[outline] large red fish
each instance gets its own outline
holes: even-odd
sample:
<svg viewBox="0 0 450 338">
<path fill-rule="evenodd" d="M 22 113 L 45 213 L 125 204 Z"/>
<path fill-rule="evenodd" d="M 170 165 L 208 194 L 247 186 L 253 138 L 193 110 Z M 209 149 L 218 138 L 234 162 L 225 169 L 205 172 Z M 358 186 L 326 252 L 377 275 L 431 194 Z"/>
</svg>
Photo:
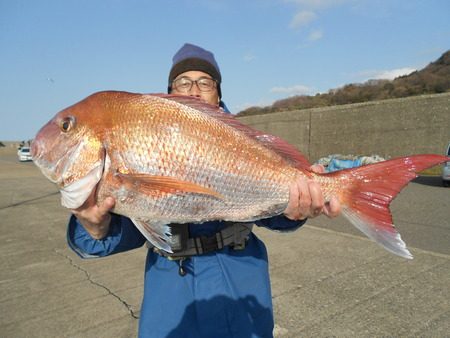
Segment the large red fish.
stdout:
<svg viewBox="0 0 450 338">
<path fill-rule="evenodd" d="M 407 258 L 413 258 L 393 226 L 389 205 L 400 189 L 416 176 L 416 172 L 448 160 L 444 155 L 418 155 L 390 160 L 357 168 L 326 174 L 317 174 L 308 170 L 310 164 L 296 149 L 279 138 L 259 132 L 243 125 L 231 116 L 194 98 L 169 95 L 147 95 L 109 91 L 97 93 L 60 112 L 39 131 L 32 145 L 33 160 L 46 177 L 58 185 L 61 192 L 63 207 L 72 208 L 80 207 L 95 188 L 98 202 L 112 195 L 116 200 L 114 212 L 129 217 L 150 242 L 159 248 L 170 252 L 171 234 L 167 224 L 204 222 L 211 220 L 246 222 L 281 214 L 288 204 L 290 183 L 298 176 L 306 176 L 320 183 L 326 200 L 335 195 L 340 201 L 345 216 L 366 235 L 394 253 Z"/>
</svg>

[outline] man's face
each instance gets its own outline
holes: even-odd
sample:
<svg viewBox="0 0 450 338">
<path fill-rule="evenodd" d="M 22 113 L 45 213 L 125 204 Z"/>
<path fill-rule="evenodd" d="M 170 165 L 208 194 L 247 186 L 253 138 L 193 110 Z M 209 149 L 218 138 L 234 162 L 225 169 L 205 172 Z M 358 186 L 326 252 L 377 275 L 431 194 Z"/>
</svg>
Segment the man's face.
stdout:
<svg viewBox="0 0 450 338">
<path fill-rule="evenodd" d="M 207 103 L 218 106 L 219 102 L 219 99 L 217 87 L 217 83 L 214 81 L 210 75 L 204 72 L 200 71 L 187 71 L 177 76 L 172 83 L 172 89 L 171 93 L 174 94 L 185 95 L 197 97 Z"/>
</svg>

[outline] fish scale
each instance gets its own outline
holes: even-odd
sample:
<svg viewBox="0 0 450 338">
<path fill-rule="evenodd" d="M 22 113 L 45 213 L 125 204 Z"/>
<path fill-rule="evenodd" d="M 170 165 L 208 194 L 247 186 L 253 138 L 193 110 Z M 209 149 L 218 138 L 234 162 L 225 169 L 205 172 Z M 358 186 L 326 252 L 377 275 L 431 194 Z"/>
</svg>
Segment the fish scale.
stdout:
<svg viewBox="0 0 450 338">
<path fill-rule="evenodd" d="M 142 118 L 138 119 L 140 127 L 135 129 L 136 125 L 128 122 L 134 116 L 127 116 L 128 110 L 120 118 L 118 125 L 125 123 L 124 130 L 129 135 L 133 130 L 132 137 L 128 141 L 136 147 L 133 152 L 141 156 L 111 157 L 111 168 L 125 167 L 129 170 L 143 171 L 155 175 L 174 177 L 213 189 L 223 196 L 222 200 L 206 195 L 183 195 L 163 194 L 156 200 L 151 200 L 141 204 L 146 213 L 148 209 L 163 210 L 166 215 L 170 215 L 177 222 L 198 222 L 217 218 L 226 219 L 253 220 L 261 215 L 251 209 L 254 204 L 265 211 L 269 206 L 260 207 L 260 200 L 267 201 L 269 195 L 274 192 L 284 197 L 277 196 L 277 204 L 283 204 L 279 208 L 278 213 L 285 209 L 288 201 L 288 192 L 286 188 L 279 193 L 280 187 L 286 187 L 287 183 L 274 178 L 280 177 L 278 168 L 273 165 L 272 181 L 260 170 L 261 164 L 256 161 L 250 161 L 254 166 L 248 166 L 249 161 L 236 157 L 242 168 L 246 162 L 249 169 L 246 176 L 233 174 L 237 161 L 223 161 L 234 157 L 228 152 L 223 151 L 223 133 L 227 128 L 197 113 L 190 119 L 186 119 L 184 114 L 175 112 L 171 114 L 161 108 L 174 110 L 173 105 L 160 105 L 160 100 L 154 97 L 156 107 L 146 125 Z M 121 134 L 113 132 L 109 141 L 115 154 L 123 153 L 121 147 L 126 147 L 126 143 L 121 142 Z M 226 142 L 236 148 L 242 137 L 232 135 Z M 103 189 L 104 184 L 100 184 L 99 199 L 114 193 L 109 189 Z M 244 158 L 254 151 L 255 145 L 250 150 L 242 151 Z M 119 204 L 115 207 L 119 211 L 130 207 Z M 281 159 L 275 154 L 270 153 L 278 163 Z M 196 128 L 192 128 L 192 123 L 201 124 Z M 150 213 L 149 218 L 155 219 L 158 217 Z M 140 144 L 136 141 L 140 138 L 145 139 Z M 204 142 L 210 138 L 212 142 Z M 260 177 L 265 177 L 262 183 Z M 127 198 L 127 203 L 133 200 Z M 142 217 L 143 211 L 138 216 Z M 255 185 L 260 186 L 256 190 Z"/>
</svg>

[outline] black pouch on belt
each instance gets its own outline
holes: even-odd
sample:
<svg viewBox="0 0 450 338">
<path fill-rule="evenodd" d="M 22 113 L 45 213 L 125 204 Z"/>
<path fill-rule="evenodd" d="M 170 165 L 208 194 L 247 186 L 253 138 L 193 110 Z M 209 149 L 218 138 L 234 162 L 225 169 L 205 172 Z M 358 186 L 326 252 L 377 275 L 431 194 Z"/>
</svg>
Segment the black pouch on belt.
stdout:
<svg viewBox="0 0 450 338">
<path fill-rule="evenodd" d="M 188 225 L 186 224 L 172 224 L 170 225 L 171 231 L 171 245 L 170 245 L 174 253 L 186 250 L 189 233 Z"/>
</svg>

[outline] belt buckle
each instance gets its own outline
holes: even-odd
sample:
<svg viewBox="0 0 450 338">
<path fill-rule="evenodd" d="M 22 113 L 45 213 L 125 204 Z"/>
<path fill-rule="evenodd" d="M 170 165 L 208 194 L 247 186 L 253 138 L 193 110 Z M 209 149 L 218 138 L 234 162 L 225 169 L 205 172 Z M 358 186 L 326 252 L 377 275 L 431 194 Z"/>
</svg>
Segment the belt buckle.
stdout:
<svg viewBox="0 0 450 338">
<path fill-rule="evenodd" d="M 176 251 L 172 254 L 166 252 L 156 247 L 153 247 L 153 252 L 154 252 L 163 257 L 164 257 L 169 260 L 174 261 L 184 260 L 190 257 L 188 256 L 176 255 Z"/>
<path fill-rule="evenodd" d="M 238 250 L 236 251 L 244 250 L 246 246 L 246 241 L 242 241 L 244 242 L 234 244 L 233 246 L 233 250 Z"/>
</svg>

